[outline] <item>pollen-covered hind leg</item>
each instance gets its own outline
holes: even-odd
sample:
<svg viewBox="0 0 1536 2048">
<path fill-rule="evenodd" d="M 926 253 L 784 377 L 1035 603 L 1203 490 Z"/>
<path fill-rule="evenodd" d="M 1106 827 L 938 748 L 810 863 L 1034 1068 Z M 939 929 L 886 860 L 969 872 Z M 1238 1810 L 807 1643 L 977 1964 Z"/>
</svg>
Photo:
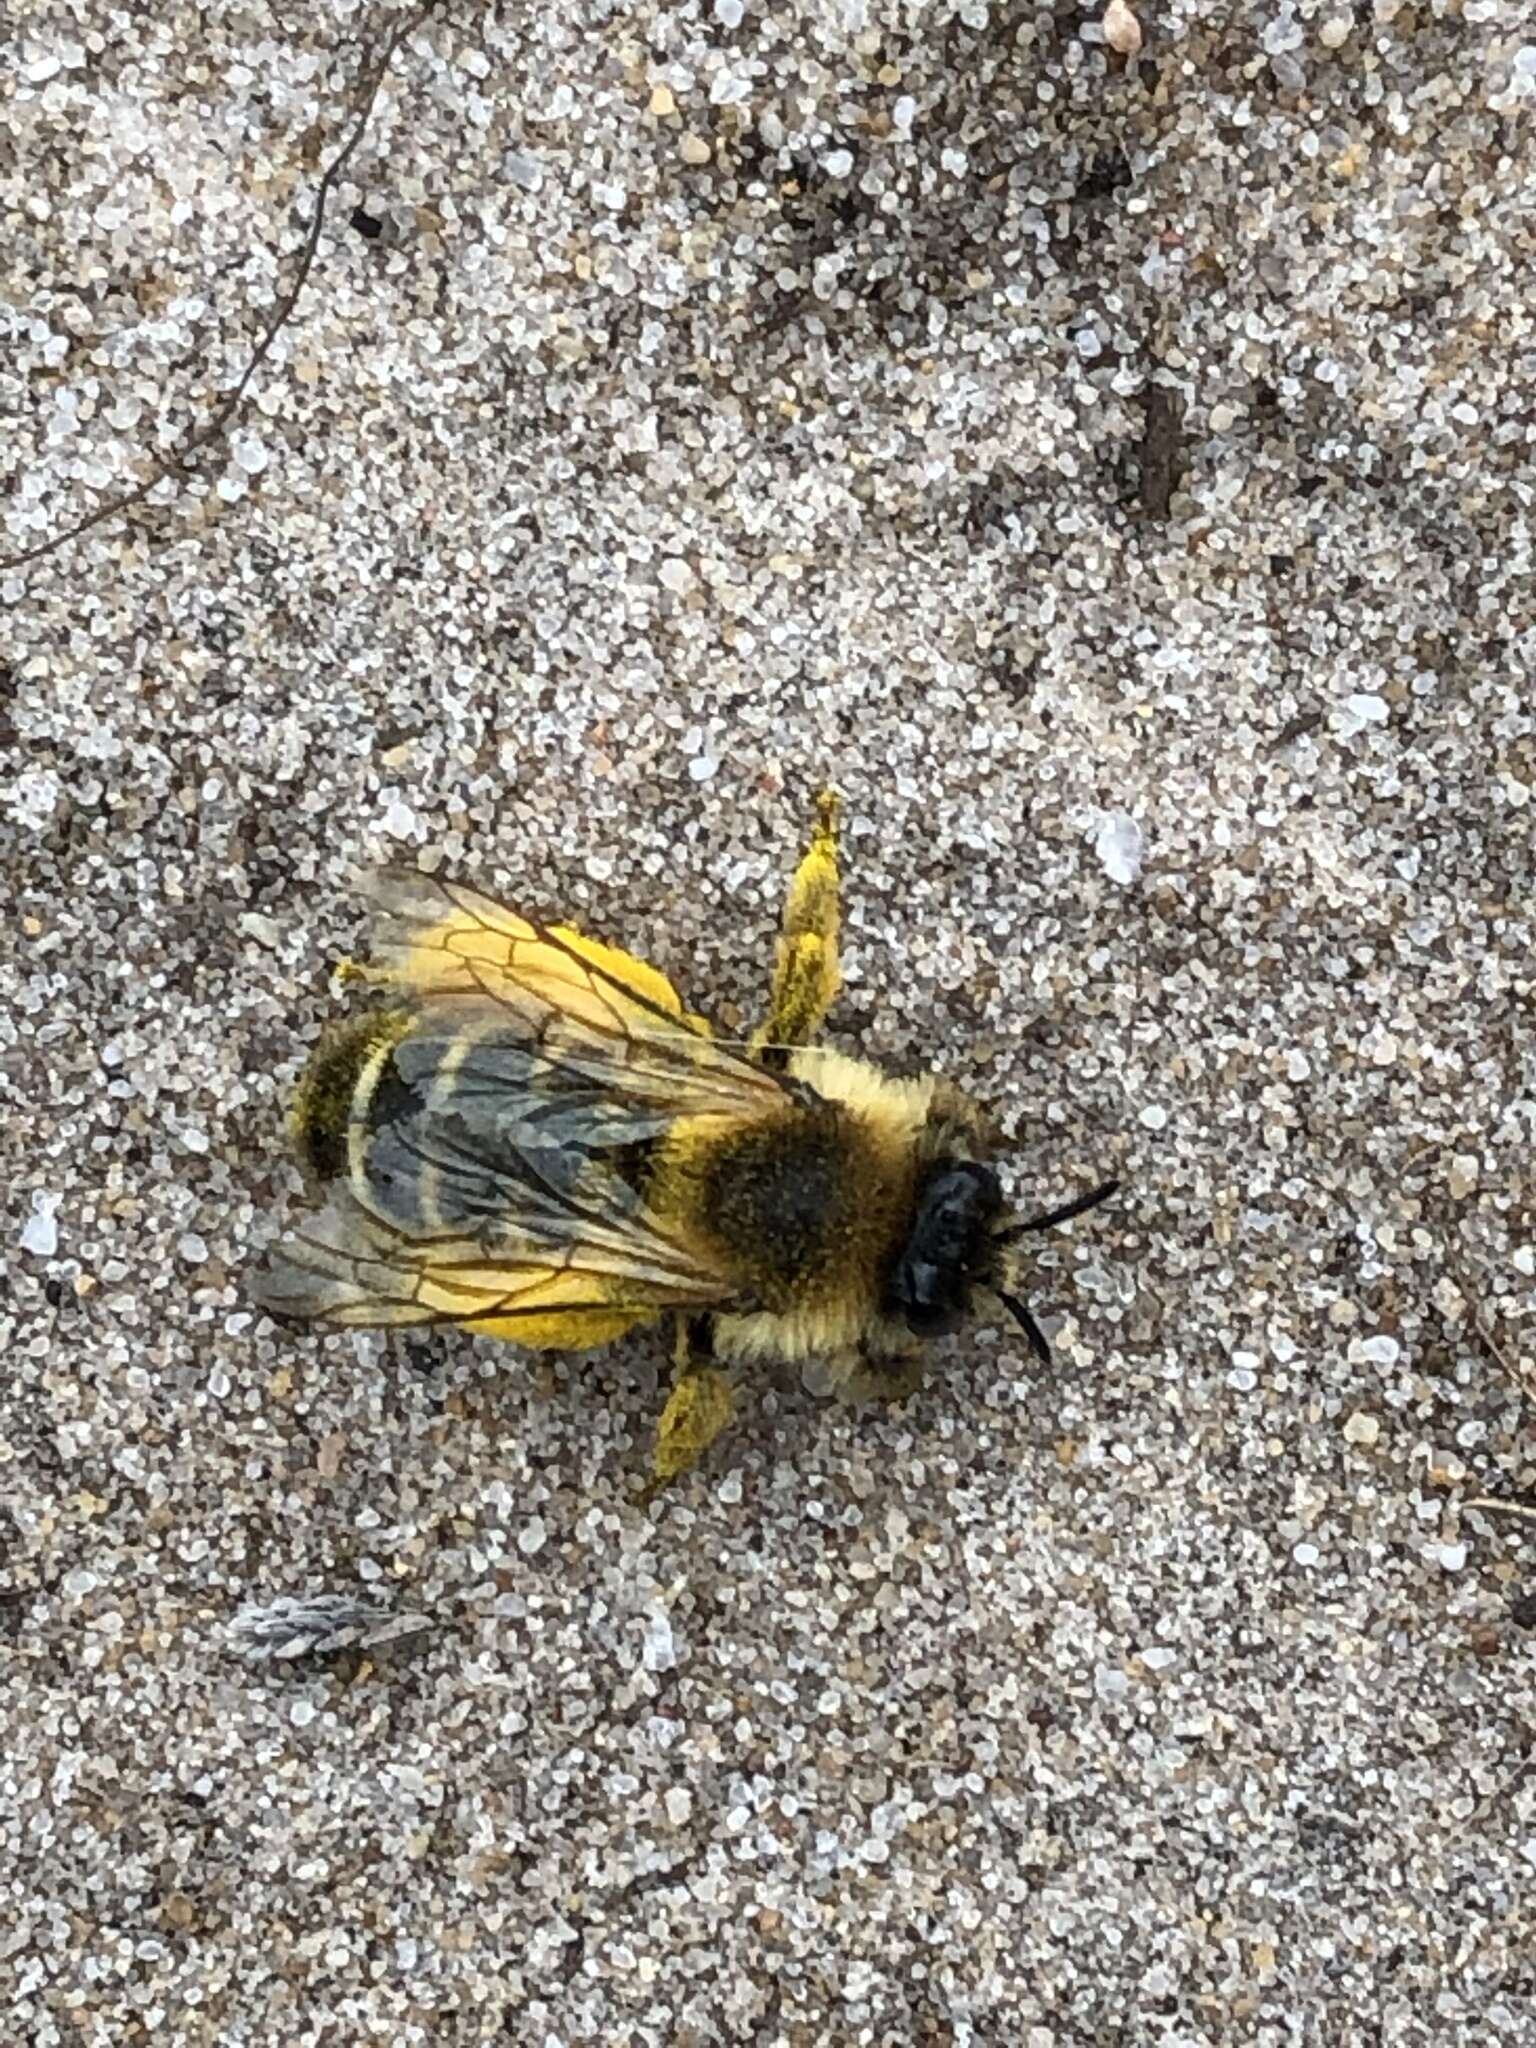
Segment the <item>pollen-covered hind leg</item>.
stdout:
<svg viewBox="0 0 1536 2048">
<path fill-rule="evenodd" d="M 733 1420 L 735 1409 L 730 1378 L 714 1362 L 704 1319 L 679 1317 L 674 1355 L 674 1384 L 659 1422 L 652 1460 L 652 1478 L 644 1490 L 643 1499 L 650 1501 L 675 1479 L 694 1467 Z"/>
<path fill-rule="evenodd" d="M 841 985 L 838 956 L 840 890 L 838 852 L 841 803 L 836 791 L 827 789 L 818 798 L 817 821 L 809 846 L 792 878 L 783 915 L 768 1016 L 751 1040 L 754 1056 L 770 1063 L 776 1050 L 807 1045 L 819 1029 Z"/>
</svg>

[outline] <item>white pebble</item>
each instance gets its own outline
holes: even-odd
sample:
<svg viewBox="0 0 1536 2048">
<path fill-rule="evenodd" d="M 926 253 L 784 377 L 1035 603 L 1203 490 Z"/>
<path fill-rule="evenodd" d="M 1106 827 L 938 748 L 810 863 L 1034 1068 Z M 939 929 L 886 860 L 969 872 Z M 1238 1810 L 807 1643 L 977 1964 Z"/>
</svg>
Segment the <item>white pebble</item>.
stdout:
<svg viewBox="0 0 1536 2048">
<path fill-rule="evenodd" d="M 519 1533 L 517 1539 L 518 1549 L 525 1555 L 532 1556 L 542 1549 L 547 1539 L 547 1528 L 543 1518 L 534 1515 Z"/>
<path fill-rule="evenodd" d="M 664 1610 L 656 1609 L 647 1618 L 646 1633 L 642 1648 L 642 1662 L 645 1669 L 654 1672 L 669 1670 L 677 1663 L 675 1639 L 669 1616 Z"/>
<path fill-rule="evenodd" d="M 55 1255 L 58 1247 L 58 1234 L 55 1215 L 59 1197 L 38 1189 L 32 1196 L 32 1212 L 23 1228 L 19 1241 L 20 1249 L 48 1259 Z"/>
<path fill-rule="evenodd" d="M 675 1827 L 685 1826 L 691 1817 L 693 1809 L 693 1799 L 691 1791 L 684 1787 L 673 1787 L 666 1792 L 664 1804 L 668 1821 Z"/>
<path fill-rule="evenodd" d="M 1295 1545 L 1292 1553 L 1294 1561 L 1300 1566 L 1311 1567 L 1318 1563 L 1320 1555 L 1318 1548 L 1310 1542 L 1302 1541 Z"/>
<path fill-rule="evenodd" d="M 10 814 L 27 830 L 38 832 L 45 827 L 57 808 L 62 792 L 58 776 L 49 770 L 27 770 L 11 784 L 8 794 Z"/>
<path fill-rule="evenodd" d="M 1373 1445 L 1380 1436 L 1380 1422 L 1376 1416 L 1357 1410 L 1346 1420 L 1343 1433 L 1347 1442 L 1363 1446 Z"/>
<path fill-rule="evenodd" d="M 1350 737 L 1372 725 L 1385 724 L 1389 715 L 1389 706 L 1379 694 L 1366 692 L 1349 695 L 1336 709 L 1333 722 L 1342 737 Z"/>
<path fill-rule="evenodd" d="M 1388 1367 L 1397 1363 L 1401 1355 L 1401 1345 L 1395 1337 L 1383 1333 L 1361 1339 L 1355 1348 L 1357 1356 L 1361 1361 Z"/>
<path fill-rule="evenodd" d="M 543 183 L 544 175 L 543 167 L 536 158 L 516 150 L 510 150 L 502 157 L 501 170 L 510 183 L 525 191 L 537 192 Z"/>
<path fill-rule="evenodd" d="M 1110 0 L 1103 17 L 1102 30 L 1105 43 L 1118 54 L 1127 57 L 1136 55 L 1142 47 L 1143 35 L 1139 21 L 1125 0 Z"/>
<path fill-rule="evenodd" d="M 713 757 L 701 754 L 688 762 L 688 774 L 695 783 L 703 783 L 711 780 L 718 771 L 719 761 Z"/>
<path fill-rule="evenodd" d="M 838 1993 L 844 2001 L 851 2003 L 867 2000 L 881 1981 L 874 1966 L 865 1959 L 855 1959 L 844 1968 Z"/>
<path fill-rule="evenodd" d="M 1134 883 L 1140 874 L 1144 850 L 1144 838 L 1140 827 L 1134 818 L 1123 812 L 1111 812 L 1104 817 L 1098 828 L 1094 842 L 1094 851 L 1112 880 L 1124 886 Z"/>
<path fill-rule="evenodd" d="M 1463 1568 L 1467 1560 L 1468 1548 L 1464 1542 L 1441 1543 L 1438 1550 L 1438 1560 L 1443 1569 L 1449 1572 L 1455 1572 Z"/>
<path fill-rule="evenodd" d="M 1166 1127 L 1168 1120 L 1168 1115 L 1165 1108 L 1157 1104 L 1148 1104 L 1141 1109 L 1138 1119 L 1142 1126 L 1153 1131 L 1159 1131 Z"/>
<path fill-rule="evenodd" d="M 275 920 L 263 913 L 255 911 L 245 911 L 237 919 L 238 927 L 243 934 L 272 949 L 278 948 L 282 941 L 282 930 Z"/>
</svg>

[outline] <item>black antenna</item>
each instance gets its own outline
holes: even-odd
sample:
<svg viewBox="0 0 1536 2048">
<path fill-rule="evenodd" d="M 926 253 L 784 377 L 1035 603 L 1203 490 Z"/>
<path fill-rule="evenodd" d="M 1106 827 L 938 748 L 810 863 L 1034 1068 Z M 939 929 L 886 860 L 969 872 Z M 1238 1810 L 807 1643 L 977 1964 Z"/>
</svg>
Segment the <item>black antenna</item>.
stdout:
<svg viewBox="0 0 1536 2048">
<path fill-rule="evenodd" d="M 1042 1330 L 1028 1307 L 1020 1298 L 1005 1292 L 999 1292 L 998 1297 L 1009 1312 L 1020 1324 L 1034 1352 L 1041 1363 L 1049 1366 L 1052 1362 L 1049 1346 Z"/>
<path fill-rule="evenodd" d="M 1047 1229 L 1069 1221 L 1103 1202 L 1118 1191 L 1120 1183 L 1113 1179 L 1102 1184 L 1090 1192 L 1050 1211 L 1042 1213 L 994 1234 L 993 1243 L 1009 1243 L 1030 1232 Z"/>
<path fill-rule="evenodd" d="M 1119 1189 L 1119 1180 L 1110 1180 L 1072 1201 L 994 1234 L 992 1242 L 996 1244 L 1012 1242 L 1026 1233 L 1047 1229 L 1070 1220 L 1105 1201 Z M 1048 1366 L 1052 1363 L 1050 1348 L 1043 1332 L 1026 1303 L 1019 1296 L 994 1288 L 999 1300 L 1020 1325 L 1039 1361 Z"/>
</svg>

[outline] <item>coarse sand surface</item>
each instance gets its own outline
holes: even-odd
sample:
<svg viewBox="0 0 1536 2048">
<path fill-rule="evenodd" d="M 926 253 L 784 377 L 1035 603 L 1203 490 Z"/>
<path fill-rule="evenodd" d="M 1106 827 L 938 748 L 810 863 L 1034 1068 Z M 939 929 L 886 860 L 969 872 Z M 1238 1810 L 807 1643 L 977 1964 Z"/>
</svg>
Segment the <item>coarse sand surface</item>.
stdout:
<svg viewBox="0 0 1536 2048">
<path fill-rule="evenodd" d="M 1084 8 L 962 0 L 690 0 L 671 6 L 20 0 L 0 43 L 0 834 L 5 865 L 0 1473 L 0 2031 L 19 2046 L 705 2048 L 1536 2044 L 1536 1181 L 1536 593 L 1536 24 L 1524 0 L 1142 0 Z M 830 1042 L 971 1087 L 1005 1125 L 1010 1193 L 1044 1207 L 1116 1172 L 1123 1194 L 1043 1243 L 1031 1290 L 1055 1364 L 984 1312 L 903 1407 L 853 1409 L 766 1373 L 706 1465 L 649 1509 L 636 1501 L 667 1366 L 661 1334 L 553 1363 L 450 1332 L 384 1338 L 279 1327 L 249 1299 L 252 1264 L 303 1201 L 282 1108 L 364 932 L 351 877 L 385 858 L 464 879 L 644 952 L 729 1032 L 760 1014 L 782 886 L 824 778 L 847 798 L 846 983 Z"/>
</svg>

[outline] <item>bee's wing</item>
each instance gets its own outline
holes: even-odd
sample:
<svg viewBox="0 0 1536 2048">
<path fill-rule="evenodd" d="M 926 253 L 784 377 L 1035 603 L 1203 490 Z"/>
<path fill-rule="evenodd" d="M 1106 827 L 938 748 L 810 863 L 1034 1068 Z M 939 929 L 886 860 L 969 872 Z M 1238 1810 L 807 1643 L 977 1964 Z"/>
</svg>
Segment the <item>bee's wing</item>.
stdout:
<svg viewBox="0 0 1536 2048">
<path fill-rule="evenodd" d="M 707 1037 L 708 1025 L 686 1012 L 678 993 L 666 975 L 632 955 L 581 935 L 567 926 L 548 926 L 509 910 L 461 883 L 402 870 L 386 870 L 359 878 L 361 891 L 376 911 L 373 946 L 389 979 L 416 996 L 482 993 L 516 1000 L 548 992 L 563 1010 L 600 1026 L 608 1020 L 614 996 L 650 1015 L 681 1022 L 691 1031 Z"/>
<path fill-rule="evenodd" d="M 669 1307 L 700 1308 L 721 1303 L 732 1291 L 728 1277 L 647 1229 L 590 1216 L 552 1222 L 547 1229 L 513 1226 L 489 1242 L 476 1231 L 404 1229 L 363 1206 L 346 1186 L 337 1185 L 322 1208 L 282 1240 L 255 1286 L 255 1298 L 272 1313 L 348 1327 L 444 1323 L 495 1324 L 499 1335 L 515 1336 L 520 1318 L 539 1333 L 529 1340 L 552 1347 L 600 1340 L 581 1336 L 591 1323 L 639 1321 Z"/>
<path fill-rule="evenodd" d="M 562 928 L 536 925 L 455 884 L 386 875 L 371 890 L 387 919 L 379 943 L 388 979 L 410 998 L 417 1016 L 394 1052 L 399 1100 L 371 1137 L 366 1182 L 333 1189 L 327 1205 L 279 1246 L 257 1291 L 275 1312 L 343 1324 L 483 1322 L 510 1336 L 524 1317 L 540 1344 L 564 1341 L 549 1319 L 638 1318 L 668 1307 L 698 1308 L 731 1302 L 737 1283 L 707 1245 L 653 1215 L 624 1164 L 679 1116 L 754 1119 L 783 1106 L 783 1083 L 710 1037 L 663 975 L 634 958 Z"/>
</svg>

